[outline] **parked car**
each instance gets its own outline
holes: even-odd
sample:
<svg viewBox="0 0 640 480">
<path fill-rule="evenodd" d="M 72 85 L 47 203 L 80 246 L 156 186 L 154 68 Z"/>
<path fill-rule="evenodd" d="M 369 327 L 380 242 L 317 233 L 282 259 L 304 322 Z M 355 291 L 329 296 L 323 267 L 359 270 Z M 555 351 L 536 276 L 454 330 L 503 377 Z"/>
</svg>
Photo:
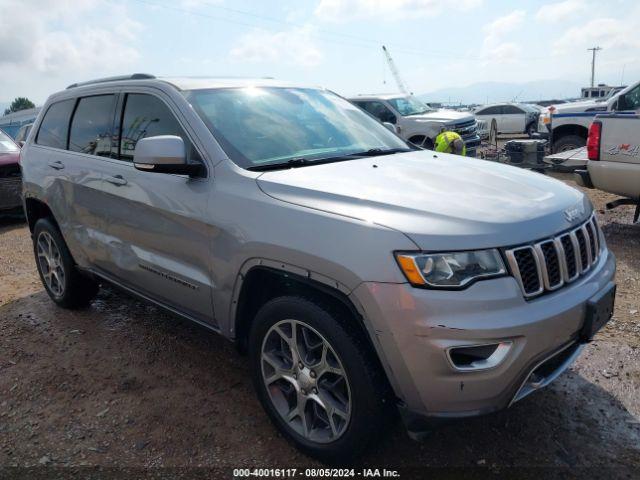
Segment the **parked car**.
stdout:
<svg viewBox="0 0 640 480">
<path fill-rule="evenodd" d="M 640 215 L 640 115 L 613 114 L 597 115 L 590 127 L 587 143 L 587 149 L 588 159 L 587 168 L 576 172 L 577 182 L 583 186 L 598 189 L 624 197 L 609 203 L 607 207 L 612 208 L 622 205 L 635 205 L 634 222 L 639 222 Z"/>
<path fill-rule="evenodd" d="M 640 112 L 640 81 L 620 91 L 611 90 L 611 96 L 602 99 L 574 102 L 549 107 L 541 116 L 541 121 L 545 128 L 551 134 L 552 144 L 553 153 L 571 150 L 585 146 L 589 127 L 596 115 L 608 112 L 627 112 L 631 114 Z"/>
<path fill-rule="evenodd" d="M 22 206 L 21 187 L 22 187 L 19 160 L 20 149 L 12 139 L 4 132 L 0 131 L 0 212 L 4 212 L 18 209 Z"/>
<path fill-rule="evenodd" d="M 14 140 L 20 147 L 24 144 L 33 124 L 29 123 L 30 124 L 23 125 L 18 131 Z"/>
<path fill-rule="evenodd" d="M 435 144 L 435 140 L 442 128 L 458 133 L 465 142 L 467 156 L 475 157 L 480 141 L 477 123 L 472 114 L 443 109 L 436 110 L 430 107 L 415 97 L 398 94 L 390 94 L 386 95 L 360 95 L 349 100 L 382 122 L 395 125 L 397 133 L 404 139 L 420 147 L 432 150 Z"/>
<path fill-rule="evenodd" d="M 231 339 L 249 355 L 249 369 L 259 400 L 276 427 L 301 450 L 329 462 L 353 457 L 377 440 L 392 408 L 398 408 L 412 436 L 432 427 L 431 419 L 464 418 L 503 409 L 552 381 L 572 363 L 583 347 L 610 318 L 614 293 L 615 261 L 598 226 L 588 196 L 554 179 L 501 164 L 412 148 L 369 115 L 327 89 L 301 88 L 272 80 L 165 79 L 140 74 L 73 85 L 49 97 L 22 150 L 25 204 L 39 274 L 50 298 L 62 308 L 89 305 L 101 282 L 108 282 Z"/>
<path fill-rule="evenodd" d="M 486 121 L 490 129 L 493 122 L 496 124 L 498 133 L 503 134 L 520 134 L 525 133 L 531 136 L 538 131 L 538 120 L 540 113 L 539 109 L 527 104 L 502 103 L 483 106 L 475 111 L 476 118 Z"/>
</svg>

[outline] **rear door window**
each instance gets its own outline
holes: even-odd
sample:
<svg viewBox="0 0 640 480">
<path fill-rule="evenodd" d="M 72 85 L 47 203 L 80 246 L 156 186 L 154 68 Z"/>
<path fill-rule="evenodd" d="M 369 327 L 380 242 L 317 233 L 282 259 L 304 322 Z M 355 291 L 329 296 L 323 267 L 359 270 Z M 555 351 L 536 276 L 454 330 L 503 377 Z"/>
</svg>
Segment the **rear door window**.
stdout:
<svg viewBox="0 0 640 480">
<path fill-rule="evenodd" d="M 49 107 L 40 125 L 36 140 L 36 144 L 62 149 L 66 149 L 67 139 L 71 114 L 75 103 L 75 98 L 54 103 Z"/>
<path fill-rule="evenodd" d="M 80 99 L 72 119 L 69 140 L 69 150 L 89 154 L 101 156 L 111 156 L 112 129 L 116 95 L 99 95 L 86 97 Z"/>
<path fill-rule="evenodd" d="M 524 111 L 517 107 L 512 105 L 507 105 L 503 106 L 503 114 L 522 114 L 525 112 Z"/>
<path fill-rule="evenodd" d="M 139 94 L 129 93 L 126 98 L 122 120 L 120 139 L 119 159 L 133 161 L 137 142 L 143 138 L 162 135 L 172 135 L 181 137 L 184 141 L 188 160 L 199 160 L 199 156 L 189 139 L 184 130 L 166 104 L 157 97 L 147 94 Z"/>
<path fill-rule="evenodd" d="M 501 114 L 501 107 L 499 106 L 491 106 L 493 107 L 488 107 L 476 113 L 478 115 L 497 115 Z"/>
<path fill-rule="evenodd" d="M 377 118 L 382 122 L 386 122 L 395 123 L 396 119 L 395 115 L 382 103 L 377 101 L 368 101 L 366 102 L 358 103 L 359 106 L 372 115 Z"/>
</svg>

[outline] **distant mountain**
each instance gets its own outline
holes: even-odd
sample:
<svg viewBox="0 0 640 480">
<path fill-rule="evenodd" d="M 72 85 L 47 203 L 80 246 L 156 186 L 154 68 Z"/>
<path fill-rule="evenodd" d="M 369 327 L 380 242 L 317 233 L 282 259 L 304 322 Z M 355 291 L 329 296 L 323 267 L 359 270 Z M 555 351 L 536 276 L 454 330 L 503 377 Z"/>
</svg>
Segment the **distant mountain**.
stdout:
<svg viewBox="0 0 640 480">
<path fill-rule="evenodd" d="M 480 104 L 509 101 L 529 101 L 551 99 L 576 98 L 580 96 L 580 89 L 584 86 L 577 82 L 562 80 L 541 80 L 522 83 L 490 82 L 481 82 L 462 87 L 455 87 L 445 88 L 418 95 L 424 100 L 430 102 L 473 104 Z"/>
</svg>

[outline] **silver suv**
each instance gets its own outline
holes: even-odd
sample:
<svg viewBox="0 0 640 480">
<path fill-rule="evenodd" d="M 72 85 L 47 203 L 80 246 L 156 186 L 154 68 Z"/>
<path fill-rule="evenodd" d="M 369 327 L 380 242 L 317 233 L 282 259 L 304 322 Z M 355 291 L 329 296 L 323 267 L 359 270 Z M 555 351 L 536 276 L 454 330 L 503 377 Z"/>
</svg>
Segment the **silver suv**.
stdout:
<svg viewBox="0 0 640 480">
<path fill-rule="evenodd" d="M 141 74 L 74 85 L 48 98 L 23 149 L 24 200 L 40 278 L 54 303 L 69 308 L 88 305 L 102 283 L 108 282 L 230 338 L 247 353 L 258 398 L 277 428 L 303 451 L 329 462 L 357 455 L 376 437 L 396 406 L 413 436 L 427 430 L 434 419 L 466 417 L 505 408 L 553 380 L 571 364 L 584 345 L 609 318 L 613 304 L 615 261 L 596 222 L 590 202 L 582 193 L 548 177 L 500 164 L 414 149 L 348 100 L 322 89 L 291 86 L 269 80 L 161 79 Z"/>
</svg>

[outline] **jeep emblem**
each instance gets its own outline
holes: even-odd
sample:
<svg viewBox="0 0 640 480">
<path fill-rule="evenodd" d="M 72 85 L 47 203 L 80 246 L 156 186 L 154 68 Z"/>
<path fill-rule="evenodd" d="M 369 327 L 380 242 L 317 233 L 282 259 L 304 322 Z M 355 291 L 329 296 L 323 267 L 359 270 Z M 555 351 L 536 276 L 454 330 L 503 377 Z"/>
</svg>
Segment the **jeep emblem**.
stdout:
<svg viewBox="0 0 640 480">
<path fill-rule="evenodd" d="M 576 207 L 572 208 L 571 208 L 564 211 L 564 215 L 567 221 L 571 223 L 580 218 L 581 214 L 582 213 L 580 209 Z"/>
</svg>

